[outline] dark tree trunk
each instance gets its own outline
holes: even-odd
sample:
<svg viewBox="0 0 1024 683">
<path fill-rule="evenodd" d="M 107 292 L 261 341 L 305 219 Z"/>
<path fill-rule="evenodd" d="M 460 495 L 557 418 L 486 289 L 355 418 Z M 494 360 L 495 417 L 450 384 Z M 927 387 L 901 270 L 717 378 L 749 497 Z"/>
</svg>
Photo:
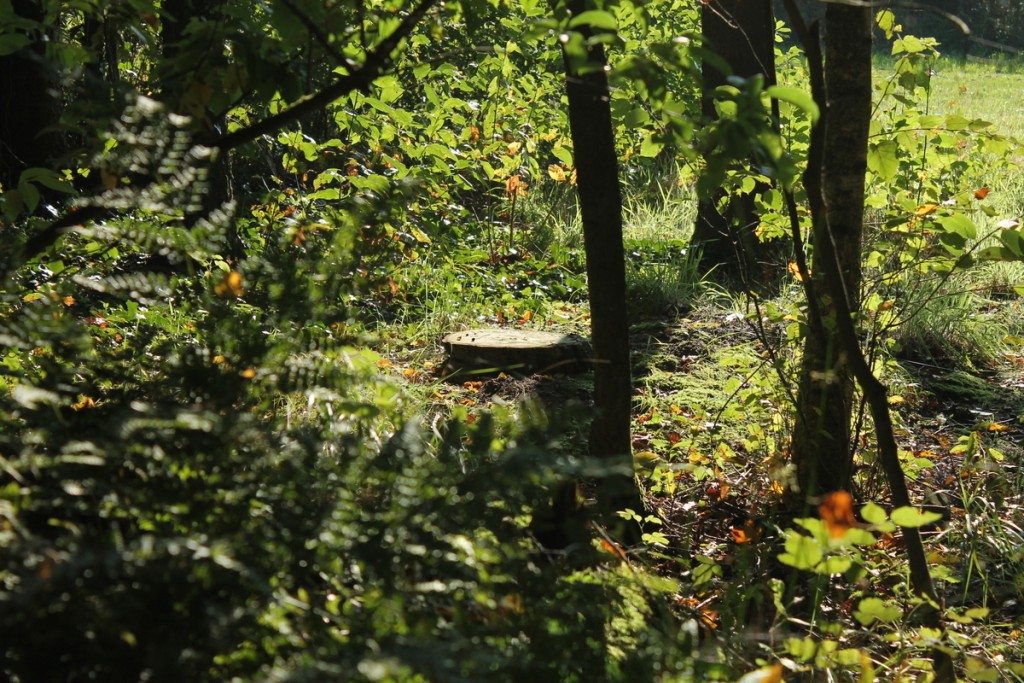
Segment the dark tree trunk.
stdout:
<svg viewBox="0 0 1024 683">
<path fill-rule="evenodd" d="M 702 251 L 701 266 L 706 271 L 717 269 L 723 276 L 736 274 L 739 266 L 740 285 L 767 285 L 781 270 L 780 250 L 760 243 L 754 233 L 758 220 L 753 194 L 730 198 L 722 211 L 718 207 L 726 195 L 721 192 L 700 202 L 691 244 Z M 730 65 L 733 74 L 744 78 L 763 74 L 768 84 L 775 83 L 774 43 L 775 23 L 771 0 L 713 0 L 701 5 L 702 34 L 712 49 Z M 702 69 L 702 115 L 710 120 L 717 116 L 713 100 L 714 89 L 726 83 L 726 75 L 706 62 Z"/>
<path fill-rule="evenodd" d="M 58 84 L 45 58 L 45 42 L 40 38 L 19 51 L 0 57 L 0 184 L 9 189 L 15 187 L 22 170 L 33 167 L 51 167 L 61 150 L 61 139 L 58 133 L 44 130 L 58 122 L 60 114 L 60 101 L 57 91 Z M 38 22 L 44 21 L 45 14 L 42 0 L 12 0 L 12 8 L 18 16 Z"/>
<path fill-rule="evenodd" d="M 824 108 L 812 146 L 821 151 L 810 158 L 805 182 L 815 218 L 812 239 L 813 248 L 819 256 L 832 251 L 841 268 L 848 307 L 853 313 L 858 309 L 861 274 L 860 256 L 863 227 L 867 140 L 871 109 L 871 8 L 829 4 L 824 23 L 824 83 L 814 84 L 818 100 L 824 87 Z M 850 436 L 853 390 L 851 370 L 835 325 L 836 307 L 829 296 L 828 269 L 814 267 L 811 285 L 822 299 L 820 332 L 812 325 L 805 345 L 798 397 L 799 418 L 793 435 L 792 453 L 803 498 L 849 487 L 852 463 Z"/>
<path fill-rule="evenodd" d="M 640 501 L 632 471 L 630 420 L 631 416 L 632 392 L 626 299 L 621 197 L 607 77 L 603 66 L 607 63 L 603 47 L 598 43 L 589 49 L 590 68 L 584 74 L 574 73 L 566 59 L 566 86 L 569 118 L 577 177 L 577 188 L 583 225 L 591 314 L 592 342 L 594 354 L 595 412 L 590 434 L 590 454 L 627 471 L 601 480 L 597 495 L 599 511 L 608 519 L 615 511 L 628 507 L 639 510 Z M 566 5 L 574 16 L 591 7 L 583 0 L 572 0 Z"/>
</svg>

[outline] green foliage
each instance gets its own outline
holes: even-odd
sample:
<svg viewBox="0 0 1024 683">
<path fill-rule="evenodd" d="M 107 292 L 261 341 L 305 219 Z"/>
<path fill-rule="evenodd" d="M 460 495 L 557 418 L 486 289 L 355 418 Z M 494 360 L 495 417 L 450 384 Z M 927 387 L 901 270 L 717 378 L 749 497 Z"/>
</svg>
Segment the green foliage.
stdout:
<svg viewBox="0 0 1024 683">
<path fill-rule="evenodd" d="M 524 424 L 499 439 L 491 420 L 468 428 L 454 421 L 432 432 L 400 415 L 401 392 L 375 376 L 378 355 L 349 345 L 347 299 L 358 290 L 356 225 L 383 207 L 346 205 L 300 242 L 292 232 L 261 231 L 260 251 L 232 266 L 220 258 L 230 206 L 183 227 L 187 209 L 202 190 L 204 155 L 181 144 L 180 134 L 161 107 L 141 99 L 120 123 L 107 165 L 156 163 L 152 185 L 114 189 L 94 201 L 108 207 L 138 206 L 134 213 L 77 233 L 45 270 L 31 263 L 6 272 L 0 333 L 6 347 L 2 367 L 3 475 L 0 619 L 4 675 L 23 681 L 40 677 L 134 679 L 155 675 L 187 679 L 352 677 L 387 678 L 650 677 L 650 668 L 668 656 L 673 627 L 659 615 L 656 595 L 672 588 L 645 575 L 607 567 L 584 548 L 555 561 L 545 558 L 525 528 L 534 511 L 547 504 L 548 487 L 579 466 L 543 452 L 549 435 L 543 425 Z M 157 257 L 174 267 L 169 275 L 145 272 Z M 35 277 L 27 295 L 23 278 Z"/>
<path fill-rule="evenodd" d="M 61 77 L 70 152 L 61 168 L 31 168 L 2 193 L 0 335 L 0 671 L 10 678 L 355 679 L 729 680 L 757 665 L 761 674 L 828 669 L 890 676 L 923 672 L 920 656 L 941 637 L 915 622 L 919 601 L 904 591 L 895 529 L 940 523 L 932 508 L 887 510 L 869 503 L 838 537 L 817 517 L 780 532 L 774 510 L 788 487 L 789 382 L 806 317 L 792 282 L 780 300 L 717 310 L 686 249 L 696 196 L 718 188 L 756 196 L 763 239 L 789 233 L 783 187 L 804 200 L 799 175 L 816 109 L 808 96 L 800 51 L 779 49 L 780 85 L 734 78 L 715 95 L 719 118 L 709 126 L 697 114 L 700 61 L 725 66 L 700 43 L 696 4 L 677 0 L 601 5 L 574 18 L 536 2 L 438 4 L 405 42 L 386 75 L 246 147 L 217 154 L 202 145 L 279 112 L 359 65 L 410 8 L 399 2 L 136 2 L 47 4 L 46 22 L 22 21 L 0 0 L 0 57 L 47 33 L 45 60 Z M 586 285 L 574 196 L 576 175 L 563 105 L 561 41 L 572 64 L 584 69 L 586 39 L 608 47 L 614 123 L 626 193 L 630 291 L 641 383 L 634 446 L 652 511 L 622 511 L 641 534 L 636 548 L 621 549 L 595 528 L 593 538 L 560 551 L 543 550 L 531 532 L 566 477 L 599 478 L 602 467 L 581 457 L 579 427 L 533 408 L 486 410 L 438 403 L 455 390 L 402 360 L 436 360 L 434 342 L 442 329 L 473 322 L 582 328 Z M 992 124 L 964 113 L 932 113 L 935 42 L 906 35 L 889 12 L 879 22 L 895 41 L 872 130 L 864 324 L 884 350 L 933 362 L 992 364 L 1020 330 L 1000 326 L 996 305 L 1014 292 L 1021 246 L 1012 192 L 1001 192 L 1020 148 Z M 950 449 L 965 520 L 931 556 L 955 625 L 942 644 L 967 654 L 964 673 L 980 681 L 1012 673 L 1010 645 L 981 654 L 976 628 L 995 629 L 1005 601 L 1022 599 L 1021 530 L 1006 516 L 1022 486 L 1015 457 L 992 424 L 972 427 Z M 47 204 L 98 212 L 27 261 L 20 248 L 45 231 Z M 915 447 L 900 455 L 921 484 L 942 468 Z M 871 440 L 865 440 L 858 485 L 874 496 Z M 167 12 L 172 5 L 192 8 L 171 42 Z M 991 316 L 972 316 L 979 286 L 993 295 Z M 772 97 L 780 103 L 781 134 L 769 126 Z M 960 393 L 984 398 L 974 377 Z M 770 628 L 771 644 L 748 634 Z"/>
</svg>

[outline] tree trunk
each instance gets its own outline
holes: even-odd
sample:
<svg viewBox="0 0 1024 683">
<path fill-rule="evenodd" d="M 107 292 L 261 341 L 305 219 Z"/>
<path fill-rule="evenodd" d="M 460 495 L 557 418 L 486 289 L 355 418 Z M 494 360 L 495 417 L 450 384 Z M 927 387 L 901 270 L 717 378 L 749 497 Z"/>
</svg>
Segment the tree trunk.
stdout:
<svg viewBox="0 0 1024 683">
<path fill-rule="evenodd" d="M 871 8 L 829 4 L 825 17 L 824 84 L 816 84 L 816 97 L 821 104 L 821 91 L 824 87 L 824 108 L 812 146 L 822 151 L 809 159 L 805 183 L 814 217 L 812 246 L 819 255 L 832 250 L 843 272 L 843 284 L 850 311 L 857 312 L 861 276 L 860 255 L 863 225 L 867 140 L 871 109 Z M 820 330 L 811 326 L 805 346 L 797 404 L 800 417 L 793 434 L 792 453 L 802 496 L 806 499 L 817 494 L 849 488 L 852 465 L 850 427 L 853 399 L 853 377 L 835 325 L 836 309 L 828 295 L 827 268 L 813 268 L 812 285 L 822 300 Z"/>
<path fill-rule="evenodd" d="M 0 57 L 0 185 L 8 189 L 16 187 L 22 170 L 33 167 L 51 167 L 61 148 L 61 139 L 57 133 L 43 130 L 59 122 L 60 101 L 57 95 L 57 82 L 45 59 L 45 41 L 38 35 L 38 40 L 11 54 Z M 42 23 L 46 16 L 41 0 L 12 0 L 12 10 L 20 17 Z"/>
<path fill-rule="evenodd" d="M 706 271 L 718 270 L 721 274 L 736 274 L 738 265 L 741 285 L 769 284 L 781 269 L 777 250 L 760 243 L 754 233 L 758 220 L 753 194 L 767 188 L 758 188 L 751 194 L 729 198 L 723 210 L 717 207 L 726 198 L 723 190 L 699 202 L 697 218 L 691 243 L 693 247 L 701 250 L 701 267 Z M 714 0 L 701 5 L 701 19 L 702 33 L 712 49 L 730 65 L 733 75 L 746 78 L 762 74 L 770 85 L 775 79 L 774 42 L 776 28 L 771 0 Z M 713 100 L 714 89 L 726 83 L 726 75 L 706 62 L 702 68 L 702 115 L 710 121 L 717 117 Z"/>
<path fill-rule="evenodd" d="M 639 511 L 640 499 L 632 471 L 630 422 L 631 418 L 632 393 L 625 278 L 621 197 L 607 77 L 604 68 L 606 58 L 602 45 L 598 43 L 589 48 L 589 69 L 584 74 L 574 73 L 566 58 L 566 87 L 570 128 L 577 174 L 577 188 L 582 218 L 589 290 L 594 368 L 594 391 L 595 413 L 591 428 L 589 445 L 591 455 L 623 470 L 621 474 L 602 478 L 598 490 L 598 509 L 606 521 L 618 510 L 629 507 Z M 573 16 L 592 8 L 585 0 L 571 0 L 566 5 Z"/>
</svg>

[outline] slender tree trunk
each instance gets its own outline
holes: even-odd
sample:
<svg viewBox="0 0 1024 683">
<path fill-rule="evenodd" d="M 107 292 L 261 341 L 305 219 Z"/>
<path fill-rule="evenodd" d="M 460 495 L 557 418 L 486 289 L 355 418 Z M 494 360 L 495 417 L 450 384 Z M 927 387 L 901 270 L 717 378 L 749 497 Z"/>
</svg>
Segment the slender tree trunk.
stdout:
<svg viewBox="0 0 1024 683">
<path fill-rule="evenodd" d="M 39 40 L 11 54 L 0 57 L 0 184 L 9 189 L 15 187 L 22 170 L 33 167 L 50 167 L 61 151 L 61 139 L 57 133 L 43 130 L 59 122 L 60 101 L 56 91 L 57 83 L 45 59 L 45 43 L 40 35 Z M 42 0 L 12 0 L 12 10 L 20 17 L 40 22 L 46 17 Z"/>
<path fill-rule="evenodd" d="M 566 86 L 569 118 L 577 177 L 577 188 L 583 225 L 591 314 L 592 341 L 595 358 L 594 373 L 595 413 L 590 432 L 590 453 L 623 470 L 622 474 L 603 478 L 598 489 L 598 509 L 606 520 L 616 511 L 627 507 L 639 510 L 640 500 L 632 470 L 630 421 L 632 400 L 630 357 L 625 288 L 625 267 L 622 228 L 622 207 L 607 77 L 604 68 L 606 56 L 599 42 L 589 49 L 590 67 L 585 74 L 575 73 L 566 58 Z M 592 6 L 584 0 L 572 0 L 566 5 L 574 17 Z"/>
<path fill-rule="evenodd" d="M 723 209 L 718 209 L 726 194 L 720 191 L 713 196 L 700 201 L 692 242 L 692 246 L 701 250 L 701 265 L 704 270 L 736 275 L 738 271 L 742 285 L 765 284 L 771 282 L 780 269 L 779 250 L 760 243 L 754 233 L 758 220 L 753 194 L 729 198 Z M 730 65 L 733 75 L 746 78 L 762 74 L 770 85 L 775 79 L 774 41 L 775 23 L 771 0 L 712 0 L 701 5 L 701 19 L 702 33 L 712 49 Z M 716 118 L 713 95 L 716 88 L 725 84 L 727 75 L 706 62 L 702 68 L 702 115 L 709 120 Z"/>
<path fill-rule="evenodd" d="M 816 252 L 833 251 L 843 273 L 843 284 L 849 310 L 857 312 L 861 276 L 860 255 L 863 224 L 867 142 L 871 108 L 871 8 L 832 4 L 826 10 L 824 26 L 824 83 L 814 84 L 819 98 L 824 87 L 824 112 L 816 133 L 820 157 L 810 158 L 805 183 L 815 218 L 811 243 Z M 850 422 L 853 402 L 853 377 L 835 325 L 836 306 L 828 296 L 828 269 L 813 268 L 812 288 L 822 295 L 822 326 L 810 328 L 805 346 L 798 395 L 799 419 L 794 432 L 792 452 L 803 497 L 848 488 L 851 472 Z"/>
</svg>

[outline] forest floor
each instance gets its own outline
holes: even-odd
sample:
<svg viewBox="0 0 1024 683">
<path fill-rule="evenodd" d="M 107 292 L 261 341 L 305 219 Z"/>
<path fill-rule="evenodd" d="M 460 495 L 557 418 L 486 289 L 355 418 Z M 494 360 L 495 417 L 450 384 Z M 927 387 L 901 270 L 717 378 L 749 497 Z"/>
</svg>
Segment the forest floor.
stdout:
<svg viewBox="0 0 1024 683">
<path fill-rule="evenodd" d="M 645 533 L 646 547 L 631 550 L 681 582 L 678 609 L 693 615 L 713 642 L 717 633 L 750 631 L 750 642 L 782 637 L 749 612 L 749 604 L 770 603 L 770 596 L 738 596 L 725 578 L 737 572 L 751 572 L 750 586 L 770 586 L 782 537 L 777 509 L 793 477 L 787 454 L 799 353 L 791 325 L 696 276 L 684 253 L 695 204 L 688 188 L 655 183 L 628 190 L 626 217 L 634 379 L 633 447 L 651 516 L 638 522 Z M 993 263 L 956 278 L 910 325 L 898 331 L 895 350 L 876 349 L 876 369 L 889 385 L 901 454 L 915 503 L 942 514 L 942 520 L 924 529 L 928 555 L 943 600 L 962 615 L 952 627 L 964 648 L 986 662 L 1024 662 L 1024 309 L 1012 286 L 1024 281 L 1024 267 Z M 588 334 L 588 318 L 574 222 L 569 216 L 561 226 L 530 237 L 504 260 L 480 250 L 445 255 L 409 279 L 425 294 L 416 309 L 382 339 L 383 364 L 403 382 L 427 415 L 453 415 L 472 423 L 485 411 L 514 413 L 524 401 L 545 407 L 551 420 L 570 425 L 551 448 L 580 454 L 591 387 L 588 373 L 519 377 L 508 374 L 447 381 L 438 339 L 443 332 L 477 326 L 511 326 Z M 992 121 L 1006 134 L 1024 137 L 1024 73 L 1002 73 L 990 64 L 947 65 L 935 72 L 930 105 L 940 112 L 958 111 Z M 874 457 L 872 426 L 858 407 L 855 499 L 887 504 L 887 490 Z M 1024 176 L 985 179 L 1001 216 L 1024 215 Z M 866 553 L 871 571 L 881 576 L 903 576 L 899 539 L 885 533 Z M 819 592 L 818 613 L 849 623 L 857 588 Z M 907 663 L 898 652 L 905 643 L 898 632 L 878 635 L 875 653 L 895 672 Z M 790 281 L 777 298 L 760 304 L 784 310 L 799 297 L 798 283 Z M 801 651 L 800 641 L 788 646 L 796 659 L 819 656 Z M 883 596 L 899 595 L 898 585 L 877 588 Z M 1021 676 L 1020 669 L 998 669 L 999 677 Z"/>
</svg>

